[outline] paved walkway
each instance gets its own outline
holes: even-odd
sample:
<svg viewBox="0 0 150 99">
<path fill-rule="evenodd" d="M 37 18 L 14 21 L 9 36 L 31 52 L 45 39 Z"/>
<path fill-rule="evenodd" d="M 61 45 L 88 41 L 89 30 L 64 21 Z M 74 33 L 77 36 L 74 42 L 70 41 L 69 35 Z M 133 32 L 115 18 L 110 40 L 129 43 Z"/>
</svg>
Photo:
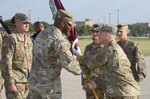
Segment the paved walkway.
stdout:
<svg viewBox="0 0 150 99">
<path fill-rule="evenodd" d="M 149 92 L 150 88 L 150 57 L 145 57 L 146 64 L 147 68 L 147 75 L 146 79 L 143 79 L 145 80 L 140 83 L 141 93 L 141 99 L 150 99 L 150 90 Z"/>
<path fill-rule="evenodd" d="M 82 91 L 81 80 L 80 76 L 75 76 L 72 74 L 63 69 L 62 72 L 61 76 L 62 78 L 62 83 L 63 95 L 63 99 L 85 99 L 85 94 L 83 90 Z M 145 59 L 147 67 L 147 76 L 145 80 L 141 83 L 140 82 L 141 90 L 141 99 L 150 99 L 150 91 L 149 93 L 150 87 L 150 83 L 149 85 L 150 77 L 150 57 L 145 57 Z M 4 92 L 3 90 L 2 99 L 6 99 L 4 93 Z"/>
</svg>

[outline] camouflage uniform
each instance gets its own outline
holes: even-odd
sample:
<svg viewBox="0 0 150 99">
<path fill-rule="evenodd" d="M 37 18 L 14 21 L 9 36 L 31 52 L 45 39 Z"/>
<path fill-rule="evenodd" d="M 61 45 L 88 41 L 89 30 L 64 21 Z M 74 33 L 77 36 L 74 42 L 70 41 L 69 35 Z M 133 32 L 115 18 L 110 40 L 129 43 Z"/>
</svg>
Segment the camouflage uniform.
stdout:
<svg viewBox="0 0 150 99">
<path fill-rule="evenodd" d="M 1 73 L 1 67 L 2 67 L 0 63 L 0 99 L 1 99 L 1 94 L 3 86 L 3 79 Z M 0 32 L 0 60 L 1 62 L 1 57 L 2 45 L 2 36 Z"/>
<path fill-rule="evenodd" d="M 130 31 L 128 27 L 128 24 L 119 24 L 118 26 L 117 24 L 117 29 L 118 27 L 117 33 L 120 39 L 117 43 L 118 43 L 118 46 L 119 44 L 127 56 L 128 58 L 131 63 L 131 68 L 134 78 L 138 83 L 142 81 L 146 76 L 146 67 L 143 54 L 141 52 L 139 45 L 136 43 L 128 40 L 127 35 L 129 32 L 130 34 Z"/>
<path fill-rule="evenodd" d="M 105 91 L 106 99 L 138 99 L 138 97 L 140 94 L 140 89 L 138 84 L 134 79 L 132 72 L 130 68 L 131 65 L 126 55 L 123 51 L 121 47 L 115 42 L 115 36 L 114 38 L 115 32 L 114 28 L 110 26 L 105 25 L 97 29 L 98 32 L 100 32 L 99 38 L 100 36 L 100 42 L 105 46 L 102 51 L 102 52 L 97 54 L 92 57 L 84 56 L 79 56 L 77 57 L 80 62 L 86 65 L 89 69 L 94 71 L 95 69 L 96 74 L 100 76 L 100 80 L 101 80 L 105 83 L 102 83 L 105 89 Z M 98 86 L 100 85 L 97 82 Z"/>
<path fill-rule="evenodd" d="M 29 25 L 28 17 L 25 14 L 21 13 L 16 13 L 14 17 L 12 19 L 14 20 L 11 20 L 11 25 L 13 22 L 14 28 L 13 26 L 13 31 L 17 31 L 9 35 L 5 36 L 4 35 L 3 41 L 2 60 L 2 76 L 4 77 L 5 83 L 4 83 L 6 91 L 5 90 L 7 99 L 26 99 L 29 90 L 28 89 L 28 85 L 27 80 L 31 69 L 32 59 L 32 44 L 31 39 L 27 36 L 26 32 L 28 31 Z M 21 27 L 19 26 L 20 24 L 21 26 Z M 25 27 L 27 28 L 24 28 Z M 21 28 L 23 29 L 20 29 Z"/>
<path fill-rule="evenodd" d="M 9 35 L 5 38 L 5 39 L 3 43 L 2 58 L 2 73 L 5 80 L 5 84 L 6 94 L 7 99 L 26 99 L 27 96 L 29 91 L 28 86 L 27 80 L 29 75 L 32 63 L 32 44 L 31 39 L 25 34 L 21 34 L 13 33 Z M 9 93 L 7 90 L 7 86 L 12 83 L 16 83 L 15 84 L 17 88 L 18 92 L 14 93 Z"/>
<path fill-rule="evenodd" d="M 82 80 L 83 90 L 85 87 L 86 95 L 86 99 L 94 99 L 94 95 L 92 91 L 90 89 L 86 88 L 87 86 L 88 80 L 87 82 L 86 75 L 89 71 L 87 68 L 83 67 L 82 68 L 82 75 L 81 76 Z M 101 48 L 98 44 L 97 46 L 93 41 L 91 44 L 87 45 L 84 52 L 84 56 L 92 56 L 100 52 L 101 50 L 102 52 L 102 46 Z M 96 76 L 94 72 L 92 71 L 90 71 L 90 73 L 91 79 L 95 81 L 95 82 L 99 82 L 99 83 L 102 81 L 97 81 L 97 77 L 94 76 Z M 102 99 L 104 98 L 102 98 L 104 94 L 102 90 L 101 89 L 101 88 L 97 89 L 96 90 L 95 88 L 96 92 L 100 92 L 101 96 L 100 94 L 101 98 Z"/>
<path fill-rule="evenodd" d="M 143 54 L 141 53 L 139 45 L 134 42 L 128 40 L 125 44 L 122 44 L 119 40 L 117 43 L 119 44 L 126 54 L 128 58 L 131 63 L 131 69 L 135 80 L 138 82 L 142 81 L 146 76 L 146 67 Z"/>
<path fill-rule="evenodd" d="M 146 67 L 143 54 L 141 53 L 139 45 L 136 43 L 128 40 L 125 44 L 123 44 L 119 41 L 117 42 L 121 47 L 124 51 L 128 58 L 131 63 L 131 69 L 135 80 L 138 82 L 142 81 L 146 76 Z"/>
<path fill-rule="evenodd" d="M 122 99 L 121 97 L 128 96 L 135 96 L 135 97 L 140 94 L 140 91 L 138 83 L 134 80 L 130 67 L 130 63 L 128 59 L 123 51 L 119 45 L 115 42 L 111 42 L 106 46 L 105 47 L 102 53 L 100 53 L 94 56 L 89 59 L 88 57 L 82 57 L 80 58 L 80 62 L 84 62 L 89 69 L 92 70 L 98 69 L 97 72 L 97 74 L 102 76 L 104 77 L 101 77 L 104 82 L 105 82 L 104 87 L 105 85 L 105 93 L 107 98 L 112 97 L 114 97 L 109 99 Z M 120 97 L 121 98 L 114 98 L 116 97 Z"/>
<path fill-rule="evenodd" d="M 29 98 L 32 99 L 61 99 L 62 97 L 61 80 L 60 75 L 62 68 L 62 67 L 71 72 L 75 74 L 80 74 L 81 72 L 78 61 L 72 56 L 68 43 L 64 37 L 61 32 L 57 27 L 53 26 L 51 28 L 47 29 L 46 29 L 37 36 L 35 41 L 34 44 L 34 51 L 33 65 L 29 79 L 30 89 L 30 93 Z"/>
</svg>

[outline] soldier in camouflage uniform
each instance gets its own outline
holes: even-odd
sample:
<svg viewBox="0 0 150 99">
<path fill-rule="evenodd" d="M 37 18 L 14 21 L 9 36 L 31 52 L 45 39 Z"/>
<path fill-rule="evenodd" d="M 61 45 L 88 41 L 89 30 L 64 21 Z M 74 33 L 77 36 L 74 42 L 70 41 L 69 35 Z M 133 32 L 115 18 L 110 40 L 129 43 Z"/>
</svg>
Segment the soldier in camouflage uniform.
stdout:
<svg viewBox="0 0 150 99">
<path fill-rule="evenodd" d="M 128 29 L 128 25 L 126 24 L 120 24 L 116 27 L 118 27 L 117 34 L 120 40 L 117 42 L 121 47 L 124 51 L 128 58 L 131 63 L 131 68 L 134 78 L 138 83 L 142 81 L 146 76 L 146 65 L 144 59 L 144 57 L 142 53 L 138 44 L 134 42 L 129 40 L 127 35 L 129 35 L 127 34 L 131 31 Z"/>
<path fill-rule="evenodd" d="M 9 35 L 5 38 L 3 42 L 2 59 L 2 74 L 5 81 L 4 85 L 7 99 L 26 99 L 27 96 L 29 92 L 28 84 L 27 80 L 31 69 L 32 61 L 32 42 L 30 38 L 30 37 L 27 36 L 27 33 L 29 29 L 29 23 L 28 18 L 25 14 L 21 13 L 16 13 L 14 17 L 15 18 L 15 22 L 14 26 L 13 33 Z"/>
<path fill-rule="evenodd" d="M 93 24 L 91 31 L 92 29 L 92 36 L 93 42 L 86 46 L 85 50 L 84 51 L 84 55 L 82 56 L 90 56 L 94 55 L 102 50 L 102 46 L 99 41 L 99 31 L 98 33 L 95 29 L 101 26 L 100 24 Z M 88 73 L 89 72 L 90 72 L 91 79 L 94 80 L 95 80 L 96 83 L 97 77 L 94 76 L 96 76 L 94 72 L 93 71 L 88 71 L 90 70 L 85 67 L 82 67 L 82 76 L 81 74 L 83 88 L 86 92 L 86 99 L 94 99 L 94 95 L 92 91 L 87 87 L 88 82 L 89 83 L 86 78 L 86 76 Z M 101 95 L 101 99 L 104 99 L 102 98 L 104 93 L 103 94 L 101 89 L 95 89 L 97 93 L 98 92 L 102 93 Z M 84 65 L 83 63 L 82 65 Z M 99 80 L 98 82 L 100 82 Z"/>
<path fill-rule="evenodd" d="M 3 86 L 3 79 L 1 74 L 1 70 L 2 66 L 0 63 L 0 99 L 1 99 L 1 94 Z M 1 57 L 2 46 L 2 36 L 0 32 L 0 62 L 1 60 L 2 55 Z"/>
<path fill-rule="evenodd" d="M 63 33 L 67 33 L 74 25 L 73 19 L 71 15 L 67 12 L 63 10 L 58 10 L 55 19 L 54 24 L 55 25 L 51 27 L 46 29 L 40 33 L 39 34 L 36 38 L 34 45 L 33 51 L 34 53 L 33 64 L 30 77 L 29 78 L 30 90 L 29 99 L 62 99 L 62 95 L 61 80 L 60 76 L 62 68 L 64 68 L 70 72 L 71 72 L 76 75 L 77 75 L 81 74 L 81 70 L 79 66 L 79 62 L 74 58 L 70 50 L 69 44 L 68 43 L 65 38 Z"/>
<path fill-rule="evenodd" d="M 96 30 L 100 32 L 100 33 L 99 37 L 102 44 L 104 44 L 104 48 L 102 52 L 103 53 L 97 53 L 97 54 L 92 56 L 92 57 L 78 55 L 77 58 L 81 64 L 87 64 L 84 66 L 86 66 L 91 70 L 97 70 L 96 73 L 96 74 L 104 77 L 101 77 L 103 81 L 104 82 L 106 99 L 139 99 L 138 96 L 139 94 L 140 96 L 140 89 L 138 83 L 135 81 L 130 68 L 131 65 L 127 57 L 120 46 L 115 42 L 115 34 L 114 29 L 110 26 L 103 26 L 100 28 Z"/>
</svg>

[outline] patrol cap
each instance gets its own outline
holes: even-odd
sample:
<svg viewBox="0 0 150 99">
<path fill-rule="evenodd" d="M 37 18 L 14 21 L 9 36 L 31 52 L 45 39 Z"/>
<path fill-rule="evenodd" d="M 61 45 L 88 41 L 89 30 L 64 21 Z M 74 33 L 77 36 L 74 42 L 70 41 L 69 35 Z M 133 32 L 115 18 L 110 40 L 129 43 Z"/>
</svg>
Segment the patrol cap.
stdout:
<svg viewBox="0 0 150 99">
<path fill-rule="evenodd" d="M 128 27 L 128 24 L 119 24 L 118 26 L 117 24 L 117 29 L 118 27 L 117 32 L 119 31 L 128 30 L 128 34 L 130 31 Z"/>
<path fill-rule="evenodd" d="M 96 29 L 96 31 L 101 32 L 107 32 L 113 35 L 115 35 L 116 34 L 115 29 L 114 27 L 106 25 L 104 25 Z"/>
<path fill-rule="evenodd" d="M 103 25 L 100 24 L 93 24 L 92 27 L 91 31 L 92 30 L 93 31 L 97 31 L 95 30 Z"/>
<path fill-rule="evenodd" d="M 10 25 L 13 26 L 15 25 L 15 17 L 14 15 L 11 19 Z"/>
<path fill-rule="evenodd" d="M 65 19 L 72 28 L 75 24 L 73 20 L 73 16 L 68 12 L 64 10 L 60 9 L 59 9 L 56 14 L 56 18 L 58 18 Z"/>
<path fill-rule="evenodd" d="M 29 19 L 28 18 L 25 14 L 21 13 L 16 13 L 14 17 L 15 17 L 15 21 L 18 20 L 22 22 L 23 23 L 29 23 Z"/>
</svg>

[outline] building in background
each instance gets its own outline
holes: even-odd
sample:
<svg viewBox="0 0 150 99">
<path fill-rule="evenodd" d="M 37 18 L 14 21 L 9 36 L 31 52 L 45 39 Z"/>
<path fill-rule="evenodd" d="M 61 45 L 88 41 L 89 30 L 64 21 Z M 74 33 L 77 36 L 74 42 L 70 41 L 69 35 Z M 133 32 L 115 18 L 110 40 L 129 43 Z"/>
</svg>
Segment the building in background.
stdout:
<svg viewBox="0 0 150 99">
<path fill-rule="evenodd" d="M 76 25 L 79 26 L 87 25 L 91 27 L 93 24 L 94 24 L 92 19 L 85 19 L 85 21 L 75 21 Z"/>
</svg>

